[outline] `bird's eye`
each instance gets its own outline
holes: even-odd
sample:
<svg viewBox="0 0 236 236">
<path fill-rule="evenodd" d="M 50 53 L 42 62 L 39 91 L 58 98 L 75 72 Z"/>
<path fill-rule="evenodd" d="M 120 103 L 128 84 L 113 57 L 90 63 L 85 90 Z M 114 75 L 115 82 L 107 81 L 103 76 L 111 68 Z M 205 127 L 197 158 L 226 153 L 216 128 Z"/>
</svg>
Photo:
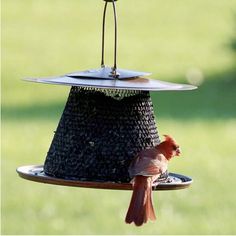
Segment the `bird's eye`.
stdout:
<svg viewBox="0 0 236 236">
<path fill-rule="evenodd" d="M 176 151 L 178 147 L 175 145 L 173 145 L 173 150 Z"/>
</svg>

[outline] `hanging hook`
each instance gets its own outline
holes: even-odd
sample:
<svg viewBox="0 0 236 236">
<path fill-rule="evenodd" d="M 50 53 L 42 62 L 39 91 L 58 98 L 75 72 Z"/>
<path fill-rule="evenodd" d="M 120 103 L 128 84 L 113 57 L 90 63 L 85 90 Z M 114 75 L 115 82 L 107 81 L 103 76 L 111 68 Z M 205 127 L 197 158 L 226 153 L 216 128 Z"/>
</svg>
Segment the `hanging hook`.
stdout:
<svg viewBox="0 0 236 236">
<path fill-rule="evenodd" d="M 117 78 L 119 77 L 119 74 L 117 72 L 117 21 L 116 6 L 115 1 L 117 0 L 104 0 L 105 2 L 104 10 L 103 15 L 102 35 L 102 52 L 101 67 L 105 67 L 104 58 L 105 40 L 105 30 L 106 18 L 106 14 L 107 6 L 108 2 L 111 2 L 113 6 L 114 21 L 115 27 L 115 32 L 114 49 L 114 64 L 112 68 L 111 75 L 112 77 Z"/>
</svg>

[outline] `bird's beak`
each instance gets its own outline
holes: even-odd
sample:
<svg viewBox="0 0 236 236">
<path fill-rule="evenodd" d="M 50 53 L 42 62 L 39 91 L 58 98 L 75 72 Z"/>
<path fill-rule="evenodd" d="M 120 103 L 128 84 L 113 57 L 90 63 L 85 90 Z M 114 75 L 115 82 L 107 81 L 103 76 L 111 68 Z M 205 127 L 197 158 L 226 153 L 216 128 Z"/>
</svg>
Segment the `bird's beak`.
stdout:
<svg viewBox="0 0 236 236">
<path fill-rule="evenodd" d="M 177 148 L 176 151 L 176 156 L 180 156 L 181 152 L 180 148 Z"/>
</svg>

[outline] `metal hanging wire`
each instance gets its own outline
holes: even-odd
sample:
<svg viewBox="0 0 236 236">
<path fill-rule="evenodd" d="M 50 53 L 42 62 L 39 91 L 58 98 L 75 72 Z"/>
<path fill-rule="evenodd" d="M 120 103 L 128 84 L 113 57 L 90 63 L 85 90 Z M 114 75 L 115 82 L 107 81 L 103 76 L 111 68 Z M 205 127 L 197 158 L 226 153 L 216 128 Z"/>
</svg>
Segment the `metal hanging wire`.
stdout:
<svg viewBox="0 0 236 236">
<path fill-rule="evenodd" d="M 114 21 L 114 27 L 115 33 L 114 31 L 115 36 L 114 43 L 114 65 L 113 65 L 111 73 L 112 77 L 117 78 L 119 77 L 119 74 L 117 72 L 117 21 L 116 6 L 115 1 L 117 0 L 104 0 L 106 1 L 105 3 L 103 15 L 102 33 L 102 52 L 101 67 L 104 68 L 105 66 L 104 58 L 105 42 L 105 34 L 106 18 L 107 6 L 108 2 L 111 2 L 113 7 Z"/>
</svg>

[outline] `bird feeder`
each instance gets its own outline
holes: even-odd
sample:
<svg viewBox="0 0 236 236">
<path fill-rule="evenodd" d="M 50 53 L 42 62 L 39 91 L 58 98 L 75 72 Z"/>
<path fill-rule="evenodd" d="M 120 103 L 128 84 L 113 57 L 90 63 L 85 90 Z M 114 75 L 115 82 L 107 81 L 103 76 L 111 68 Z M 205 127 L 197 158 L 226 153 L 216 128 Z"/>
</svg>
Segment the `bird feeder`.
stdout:
<svg viewBox="0 0 236 236">
<path fill-rule="evenodd" d="M 39 83 L 71 86 L 69 96 L 45 160 L 44 165 L 37 166 L 33 165 L 20 167 L 16 170 L 21 177 L 33 181 L 51 184 L 68 186 L 94 188 L 109 189 L 128 190 L 132 189 L 128 168 L 131 161 L 141 150 L 154 146 L 160 143 L 159 137 L 154 114 L 152 101 L 150 97 L 150 91 L 156 92 L 161 91 L 183 91 L 197 89 L 192 85 L 172 83 L 153 79 L 146 78 L 150 73 L 119 69 L 117 65 L 117 21 L 115 0 L 105 0 L 105 4 L 103 16 L 102 39 L 102 51 L 101 68 L 97 69 L 91 69 L 48 78 L 31 78 L 26 80 Z M 104 59 L 106 11 L 108 4 L 112 4 L 114 15 L 115 29 L 114 52 L 114 65 L 111 67 L 105 66 Z M 183 175 L 172 173 L 165 173 L 158 180 L 159 184 L 153 184 L 153 190 L 169 190 L 180 189 L 188 187 L 192 182 L 191 178 Z"/>
</svg>

